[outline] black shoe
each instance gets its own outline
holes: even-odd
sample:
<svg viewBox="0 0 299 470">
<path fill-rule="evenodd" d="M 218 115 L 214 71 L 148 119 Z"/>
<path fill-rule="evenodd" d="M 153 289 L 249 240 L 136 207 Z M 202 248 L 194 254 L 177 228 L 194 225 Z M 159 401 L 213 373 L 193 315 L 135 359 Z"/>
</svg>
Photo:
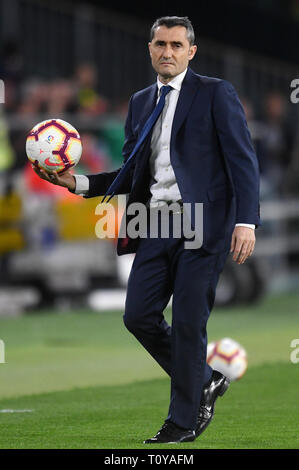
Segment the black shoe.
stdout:
<svg viewBox="0 0 299 470">
<path fill-rule="evenodd" d="M 155 436 L 151 438 L 144 441 L 145 444 L 173 443 L 190 442 L 194 440 L 196 436 L 194 430 L 189 430 L 181 428 L 171 422 L 165 422 L 162 427 Z"/>
<path fill-rule="evenodd" d="M 214 408 L 215 402 L 218 396 L 222 396 L 226 391 L 230 383 L 230 380 L 219 372 L 214 370 L 212 374 L 212 378 L 210 384 L 203 389 L 197 421 L 195 433 L 197 437 L 205 430 L 211 421 L 213 417 L 214 413 Z"/>
</svg>

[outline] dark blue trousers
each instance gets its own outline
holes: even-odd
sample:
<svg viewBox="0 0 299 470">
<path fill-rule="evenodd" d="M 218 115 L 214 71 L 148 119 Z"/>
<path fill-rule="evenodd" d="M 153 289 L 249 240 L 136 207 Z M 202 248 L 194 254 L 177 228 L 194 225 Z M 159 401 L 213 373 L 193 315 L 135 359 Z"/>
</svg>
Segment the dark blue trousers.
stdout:
<svg viewBox="0 0 299 470">
<path fill-rule="evenodd" d="M 207 335 L 206 328 L 208 318 L 214 303 L 216 286 L 229 250 L 218 254 L 210 254 L 201 248 L 196 249 L 184 248 L 184 237 L 174 238 L 171 232 L 169 238 L 142 238 L 139 244 L 128 281 L 124 320 L 125 325 L 160 365 L 171 378 L 171 399 L 167 419 L 184 428 L 195 429 L 202 388 L 211 379 L 212 369 L 206 364 Z M 166 322 L 163 313 L 170 299 L 172 294 L 172 321 L 171 326 Z M 174 218 L 182 215 L 169 215 L 170 232 Z"/>
</svg>

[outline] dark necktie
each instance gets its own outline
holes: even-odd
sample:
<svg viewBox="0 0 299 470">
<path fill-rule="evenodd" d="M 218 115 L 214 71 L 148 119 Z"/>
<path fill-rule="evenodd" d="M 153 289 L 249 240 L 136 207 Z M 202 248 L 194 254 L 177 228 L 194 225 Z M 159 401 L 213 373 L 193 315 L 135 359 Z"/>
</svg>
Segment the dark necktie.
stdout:
<svg viewBox="0 0 299 470">
<path fill-rule="evenodd" d="M 110 195 L 109 199 L 105 202 L 107 202 L 107 204 L 114 195 L 116 190 L 124 179 L 131 166 L 138 151 L 144 141 L 149 134 L 161 113 L 165 104 L 165 100 L 166 96 L 172 89 L 172 87 L 168 85 L 169 86 L 162 86 L 160 98 L 157 104 L 152 113 L 147 120 L 144 126 L 133 150 L 130 155 L 126 161 L 123 165 L 118 174 L 106 192 L 101 202 L 103 203 L 108 195 Z"/>
</svg>

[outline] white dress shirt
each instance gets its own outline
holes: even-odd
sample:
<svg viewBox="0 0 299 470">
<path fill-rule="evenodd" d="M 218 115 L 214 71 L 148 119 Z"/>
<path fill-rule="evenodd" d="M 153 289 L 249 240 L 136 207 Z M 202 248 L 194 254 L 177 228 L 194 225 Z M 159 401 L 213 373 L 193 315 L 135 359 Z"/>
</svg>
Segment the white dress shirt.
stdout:
<svg viewBox="0 0 299 470">
<path fill-rule="evenodd" d="M 178 75 L 167 84 L 173 88 L 167 95 L 163 110 L 156 123 L 153 129 L 151 141 L 151 155 L 149 160 L 151 177 L 151 185 L 150 187 L 151 197 L 148 203 L 149 207 L 156 207 L 172 201 L 181 201 L 182 199 L 173 168 L 170 159 L 170 143 L 172 124 L 180 91 L 187 69 Z M 75 193 L 81 195 L 87 194 L 89 189 L 89 179 L 84 175 L 74 175 L 76 182 L 76 186 Z M 157 103 L 160 97 L 160 92 L 163 85 L 157 77 L 158 94 Z M 235 226 L 243 226 L 255 229 L 255 224 L 247 224 L 239 223 Z"/>
<path fill-rule="evenodd" d="M 150 187 L 150 191 L 152 195 L 149 202 L 150 207 L 156 207 L 172 201 L 177 201 L 182 200 L 181 194 L 177 184 L 175 174 L 170 159 L 170 144 L 172 125 L 181 86 L 188 69 L 178 75 L 167 84 L 173 88 L 167 95 L 163 110 L 156 123 L 153 129 L 151 142 L 150 171 L 152 179 L 152 183 Z M 158 102 L 163 84 L 157 77 L 158 95 Z"/>
</svg>

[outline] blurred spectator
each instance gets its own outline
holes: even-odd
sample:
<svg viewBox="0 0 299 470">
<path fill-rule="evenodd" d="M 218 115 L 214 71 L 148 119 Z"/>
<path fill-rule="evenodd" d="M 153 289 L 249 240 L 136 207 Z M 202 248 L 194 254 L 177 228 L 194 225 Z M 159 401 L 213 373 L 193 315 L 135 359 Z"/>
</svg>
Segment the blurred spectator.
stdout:
<svg viewBox="0 0 299 470">
<path fill-rule="evenodd" d="M 20 103 L 17 112 L 23 115 L 32 114 L 37 114 L 45 111 L 47 102 L 48 94 L 48 84 L 40 79 L 31 78 L 22 84 L 20 92 Z"/>
<path fill-rule="evenodd" d="M 106 152 L 103 146 L 95 136 L 87 132 L 83 132 L 85 133 L 81 133 L 81 137 L 83 150 L 82 156 L 78 165 L 75 170 L 76 173 L 88 174 L 93 173 L 97 173 L 109 170 L 110 164 L 110 158 Z"/>
<path fill-rule="evenodd" d="M 295 145 L 295 134 L 293 126 L 291 124 L 292 117 L 287 107 L 287 103 L 283 96 L 275 91 L 267 95 L 263 104 L 262 116 L 258 119 L 256 116 L 256 111 L 251 101 L 245 97 L 241 98 L 249 128 L 259 163 L 261 178 L 261 195 L 262 199 L 280 196 L 284 194 L 290 194 L 289 182 L 292 157 Z"/>
<path fill-rule="evenodd" d="M 44 81 L 40 79 L 31 78 L 21 85 L 20 103 L 18 109 L 19 114 L 30 114 L 47 113 L 49 118 L 50 117 L 60 116 L 67 112 L 74 112 L 76 107 L 75 98 L 75 89 L 73 83 L 69 80 L 58 78 L 50 82 Z"/>
<path fill-rule="evenodd" d="M 49 117 L 53 117 L 59 116 L 66 112 L 75 112 L 75 89 L 73 84 L 71 81 L 63 79 L 58 79 L 48 84 L 47 103 L 47 112 L 49 115 Z"/>
<path fill-rule="evenodd" d="M 262 148 L 262 144 L 266 129 L 264 123 L 260 120 L 256 118 L 256 111 L 252 102 L 248 98 L 244 97 L 240 97 L 241 102 L 243 106 L 246 118 L 250 132 L 257 156 L 259 162 L 259 166 L 261 175 L 261 190 L 262 196 L 264 191 L 264 183 L 265 163 L 262 157 L 263 153 Z"/>
<path fill-rule="evenodd" d="M 75 80 L 77 97 L 78 105 L 78 111 L 86 114 L 93 115 L 99 115 L 107 112 L 108 108 L 108 103 L 107 99 L 99 94 L 98 87 L 98 76 L 96 68 L 93 64 L 87 63 L 81 63 L 77 68 L 75 72 Z"/>
<path fill-rule="evenodd" d="M 262 164 L 263 172 L 265 176 L 277 194 L 281 194 L 284 181 L 290 163 L 294 141 L 294 137 L 288 121 L 287 104 L 286 100 L 280 93 L 272 92 L 265 98 L 264 117 L 264 128 L 263 137 L 261 143 L 261 152 L 260 159 Z"/>
</svg>

